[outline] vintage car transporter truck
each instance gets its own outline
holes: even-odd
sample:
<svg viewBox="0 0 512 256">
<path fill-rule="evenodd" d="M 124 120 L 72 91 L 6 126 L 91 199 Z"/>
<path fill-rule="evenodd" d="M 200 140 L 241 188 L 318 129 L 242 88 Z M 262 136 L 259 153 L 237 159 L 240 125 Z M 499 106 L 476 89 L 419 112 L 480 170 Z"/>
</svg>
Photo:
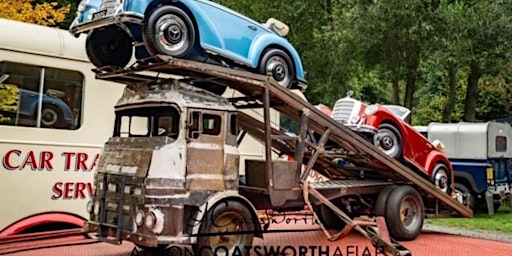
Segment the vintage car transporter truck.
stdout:
<svg viewBox="0 0 512 256">
<path fill-rule="evenodd" d="M 191 244 L 198 255 L 213 255 L 216 248 L 228 248 L 226 255 L 251 244 L 254 237 L 262 237 L 263 232 L 256 210 L 272 209 L 279 210 L 294 209 L 308 205 L 320 222 L 327 236 L 333 241 L 354 228 L 369 239 L 387 255 L 412 255 L 409 251 L 398 244 L 396 240 L 414 240 L 421 230 L 425 215 L 433 216 L 450 215 L 472 217 L 472 211 L 396 160 L 388 156 L 356 133 L 326 115 L 309 103 L 267 76 L 186 60 L 158 55 L 123 69 L 97 68 L 97 78 L 127 84 L 127 90 L 117 104 L 114 136 L 106 143 L 95 177 L 95 194 L 88 206 L 91 218 L 86 224 L 86 233 L 96 233 L 100 240 L 117 243 L 127 240 L 148 251 L 158 251 L 171 244 Z M 238 146 L 245 133 L 261 141 L 265 148 L 265 159 L 245 161 L 245 181 L 240 181 Z M 225 98 L 207 92 L 190 85 L 202 79 L 224 84 L 239 92 L 241 96 Z M 271 108 L 297 121 L 301 127 L 298 135 L 285 134 L 269 120 Z M 309 183 L 307 178 L 313 169 L 331 180 L 323 182 Z M 260 109 L 263 113 L 262 120 L 246 115 L 243 109 Z M 274 152 L 295 157 L 293 161 L 275 160 Z M 161 78 L 163 73 L 187 77 L 182 81 Z M 370 223 L 357 218 L 364 215 L 376 221 Z M 321 135 L 318 141 L 307 135 L 313 133 Z M 347 164 L 336 164 L 341 157 Z M 333 229 L 341 232 L 332 234 Z"/>
</svg>

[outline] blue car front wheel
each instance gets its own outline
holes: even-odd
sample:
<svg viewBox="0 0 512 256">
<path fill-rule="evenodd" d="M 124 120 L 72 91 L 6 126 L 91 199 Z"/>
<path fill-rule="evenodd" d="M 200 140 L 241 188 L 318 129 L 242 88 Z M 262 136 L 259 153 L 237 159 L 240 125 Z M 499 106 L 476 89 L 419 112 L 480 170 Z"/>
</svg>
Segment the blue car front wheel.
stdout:
<svg viewBox="0 0 512 256">
<path fill-rule="evenodd" d="M 269 49 L 264 52 L 260 61 L 259 69 L 260 73 L 271 76 L 275 80 L 283 87 L 291 89 L 293 86 L 295 78 L 295 72 L 294 67 L 290 58 L 285 52 L 279 49 Z"/>
<path fill-rule="evenodd" d="M 163 54 L 179 58 L 185 58 L 190 54 L 194 47 L 196 34 L 194 26 L 189 16 L 180 8 L 173 6 L 161 6 L 154 10 L 149 17 L 144 23 L 143 39 L 147 49 L 151 55 Z"/>
</svg>

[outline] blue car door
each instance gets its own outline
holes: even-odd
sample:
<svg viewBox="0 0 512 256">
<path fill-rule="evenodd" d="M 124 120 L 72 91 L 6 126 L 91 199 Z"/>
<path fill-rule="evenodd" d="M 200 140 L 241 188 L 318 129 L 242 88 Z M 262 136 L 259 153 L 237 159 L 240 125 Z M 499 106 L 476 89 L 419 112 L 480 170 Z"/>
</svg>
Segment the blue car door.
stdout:
<svg viewBox="0 0 512 256">
<path fill-rule="evenodd" d="M 204 42 L 206 47 L 215 48 L 218 49 L 211 49 L 232 58 L 247 62 L 250 47 L 254 39 L 263 29 L 249 19 L 229 9 L 210 1 L 198 0 L 197 3 L 199 7 L 203 10 L 210 20 L 212 24 L 203 24 L 205 25 L 214 27 L 214 29 L 218 34 L 221 45 L 212 45 L 208 42 Z"/>
</svg>

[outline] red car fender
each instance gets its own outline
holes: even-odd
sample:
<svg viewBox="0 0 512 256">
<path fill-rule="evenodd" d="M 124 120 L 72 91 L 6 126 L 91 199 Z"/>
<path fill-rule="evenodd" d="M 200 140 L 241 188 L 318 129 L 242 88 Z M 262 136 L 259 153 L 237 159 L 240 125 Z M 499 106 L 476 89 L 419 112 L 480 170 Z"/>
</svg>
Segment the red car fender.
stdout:
<svg viewBox="0 0 512 256">
<path fill-rule="evenodd" d="M 445 164 L 448 169 L 450 177 L 450 183 L 453 187 L 454 181 L 454 172 L 452 168 L 451 164 L 447 157 L 442 153 L 436 150 L 432 150 L 427 156 L 426 169 L 428 173 L 430 178 L 432 177 L 435 166 L 440 163 Z"/>
</svg>

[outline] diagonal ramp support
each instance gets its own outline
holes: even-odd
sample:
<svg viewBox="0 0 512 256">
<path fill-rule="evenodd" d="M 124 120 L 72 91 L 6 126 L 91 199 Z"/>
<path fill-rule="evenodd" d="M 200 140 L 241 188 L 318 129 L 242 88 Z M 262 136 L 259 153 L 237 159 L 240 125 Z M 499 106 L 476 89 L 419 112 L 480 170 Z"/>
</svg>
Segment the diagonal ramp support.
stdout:
<svg viewBox="0 0 512 256">
<path fill-rule="evenodd" d="M 312 205 L 309 199 L 309 194 L 315 198 L 335 212 L 341 220 L 347 223 L 347 228 L 334 235 L 329 233 L 329 232 L 319 220 L 319 222 L 325 235 L 327 236 L 330 241 L 334 241 L 347 234 L 351 229 L 355 229 L 365 237 L 370 240 L 377 250 L 389 256 L 412 256 L 410 251 L 401 245 L 393 241 L 387 241 L 381 238 L 378 231 L 373 229 L 365 230 L 358 223 L 353 220 L 346 214 L 332 203 L 318 191 L 309 185 L 309 183 L 306 179 L 302 184 L 304 199 L 309 208 L 313 209 Z M 313 213 L 317 220 L 318 218 L 314 210 Z"/>
</svg>

